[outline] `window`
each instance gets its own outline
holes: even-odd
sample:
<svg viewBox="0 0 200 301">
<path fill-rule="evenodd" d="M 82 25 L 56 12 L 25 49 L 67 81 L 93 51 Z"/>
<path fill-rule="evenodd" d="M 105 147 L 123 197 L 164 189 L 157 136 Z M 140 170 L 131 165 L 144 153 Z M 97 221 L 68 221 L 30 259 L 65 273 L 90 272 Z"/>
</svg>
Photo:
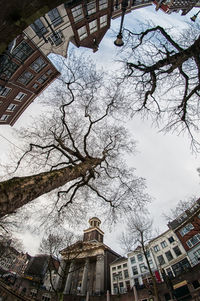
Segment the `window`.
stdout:
<svg viewBox="0 0 200 301">
<path fill-rule="evenodd" d="M 195 251 L 194 254 L 194 255 L 197 259 L 198 261 L 200 258 L 200 249 L 199 249 Z"/>
<path fill-rule="evenodd" d="M 6 121 L 9 117 L 9 115 L 3 114 L 0 119 L 2 121 Z"/>
<path fill-rule="evenodd" d="M 121 279 L 124 278 L 122 276 L 122 272 L 120 272 L 122 271 L 118 272 L 118 276 L 120 280 Z"/>
<path fill-rule="evenodd" d="M 173 276 L 173 274 L 170 268 L 167 268 L 166 271 L 168 275 L 168 276 L 172 278 Z"/>
<path fill-rule="evenodd" d="M 52 74 L 54 72 L 50 69 L 45 73 L 48 75 Z"/>
<path fill-rule="evenodd" d="M 1 78 L 4 79 L 9 79 L 14 73 L 18 68 L 20 66 L 18 65 L 14 62 L 13 62 L 9 56 L 5 55 L 1 55 L 0 58 L 0 70 Z"/>
<path fill-rule="evenodd" d="M 161 244 L 162 249 L 163 248 L 167 247 L 167 245 L 166 241 L 162 241 Z"/>
<path fill-rule="evenodd" d="M 52 9 L 52 10 L 48 12 L 48 15 L 54 27 L 58 26 L 63 21 L 59 13 L 57 8 L 56 8 Z"/>
<path fill-rule="evenodd" d="M 124 278 L 128 278 L 129 276 L 128 270 L 124 270 Z"/>
<path fill-rule="evenodd" d="M 16 80 L 22 84 L 26 85 L 31 81 L 34 76 L 31 72 L 27 71 L 26 71 Z"/>
<path fill-rule="evenodd" d="M 174 237 L 172 236 L 168 238 L 169 242 L 172 243 L 174 242 Z"/>
<path fill-rule="evenodd" d="M 121 265 L 120 265 L 116 267 L 118 268 L 116 269 L 121 269 Z"/>
<path fill-rule="evenodd" d="M 82 5 L 79 5 L 77 6 L 73 8 L 72 8 L 71 12 L 72 10 L 72 14 L 75 22 L 77 22 L 83 19 L 84 17 L 83 12 Z"/>
<path fill-rule="evenodd" d="M 30 25 L 31 27 L 40 39 L 46 32 L 47 34 L 47 29 L 44 25 L 43 23 L 40 19 L 36 19 L 38 20 L 35 20 L 33 24 Z"/>
<path fill-rule="evenodd" d="M 142 254 L 138 254 L 137 257 L 138 261 L 142 261 L 143 259 L 143 255 Z"/>
<path fill-rule="evenodd" d="M 138 273 L 138 271 L 137 266 L 133 266 L 132 269 L 133 275 L 137 275 Z"/>
<path fill-rule="evenodd" d="M 116 275 L 118 274 L 114 273 L 113 273 L 112 277 L 113 275 L 113 281 L 117 280 Z"/>
<path fill-rule="evenodd" d="M 190 264 L 187 259 L 188 258 L 184 258 L 184 259 L 177 263 L 173 265 L 172 266 L 173 271 L 176 276 L 179 275 L 186 270 L 188 270 L 189 267 L 190 269 Z"/>
<path fill-rule="evenodd" d="M 189 248 L 191 248 L 195 245 L 200 241 L 200 234 L 199 233 L 195 235 L 186 242 Z"/>
<path fill-rule="evenodd" d="M 100 28 L 105 27 L 107 24 L 107 15 L 104 15 L 100 17 Z"/>
<path fill-rule="evenodd" d="M 11 103 L 7 108 L 7 111 L 14 111 L 17 106 L 17 105 Z"/>
<path fill-rule="evenodd" d="M 100 10 L 104 9 L 108 7 L 108 1 L 106 0 L 99 0 L 99 10 Z"/>
<path fill-rule="evenodd" d="M 173 249 L 177 257 L 181 255 L 182 254 L 178 246 L 174 247 Z"/>
<path fill-rule="evenodd" d="M 6 97 L 9 93 L 11 90 L 11 88 L 5 87 L 0 85 L 0 96 L 2 96 Z"/>
<path fill-rule="evenodd" d="M 87 11 L 88 15 L 90 15 L 96 12 L 96 0 L 93 0 L 88 3 L 87 4 Z"/>
<path fill-rule="evenodd" d="M 34 51 L 32 47 L 25 41 L 23 41 L 16 47 L 15 48 L 12 53 L 14 58 L 20 61 L 20 62 L 24 62 Z"/>
<path fill-rule="evenodd" d="M 157 257 L 157 259 L 160 265 L 166 264 L 165 263 L 165 261 L 163 255 L 161 255 Z"/>
<path fill-rule="evenodd" d="M 170 261 L 174 258 L 173 257 L 171 251 L 167 251 L 165 254 L 169 262 Z"/>
<path fill-rule="evenodd" d="M 87 33 L 86 26 L 84 26 L 78 29 L 78 31 L 79 39 L 82 40 L 86 37 L 87 37 Z"/>
<path fill-rule="evenodd" d="M 41 57 L 37 58 L 30 66 L 30 68 L 36 72 L 37 73 L 44 68 L 47 64 Z"/>
<path fill-rule="evenodd" d="M 154 265 L 152 259 L 147 260 L 149 261 L 149 264 L 151 268 L 154 268 Z"/>
<path fill-rule="evenodd" d="M 60 31 L 58 32 L 56 32 L 49 37 L 48 39 L 51 44 L 56 46 L 60 45 L 63 41 L 62 39 L 62 35 Z"/>
<path fill-rule="evenodd" d="M 177 221 L 180 223 L 187 218 L 187 214 L 184 212 L 181 216 L 177 218 Z"/>
<path fill-rule="evenodd" d="M 37 83 L 38 82 L 41 84 L 43 84 L 47 79 L 48 78 L 46 74 L 44 74 L 39 78 L 37 79 Z"/>
<path fill-rule="evenodd" d="M 195 290 L 196 289 L 199 287 L 200 287 L 199 281 L 197 280 L 196 280 L 192 282 L 192 284 Z"/>
<path fill-rule="evenodd" d="M 134 264 L 136 262 L 135 257 L 131 257 L 130 260 L 131 264 Z"/>
<path fill-rule="evenodd" d="M 95 20 L 89 23 L 90 34 L 91 33 L 92 33 L 96 31 L 97 31 L 97 20 Z"/>
<path fill-rule="evenodd" d="M 160 249 L 158 245 L 156 245 L 153 247 L 155 252 L 161 251 L 160 250 Z"/>
<path fill-rule="evenodd" d="M 114 294 L 117 294 L 118 292 L 118 288 L 119 290 L 118 285 L 119 284 L 114 283 L 113 286 Z"/>
<path fill-rule="evenodd" d="M 34 83 L 32 87 L 35 89 L 36 89 L 40 86 L 36 83 Z"/>
<path fill-rule="evenodd" d="M 147 271 L 148 269 L 145 265 L 144 263 L 143 263 L 139 265 L 141 273 L 143 273 Z"/>
<path fill-rule="evenodd" d="M 116 269 L 116 267 L 112 267 L 112 271 L 115 271 Z"/>
<path fill-rule="evenodd" d="M 124 265 L 123 263 L 123 268 L 127 267 L 127 263 L 125 263 Z"/>
<path fill-rule="evenodd" d="M 24 92 L 19 92 L 15 97 L 16 100 L 20 101 L 28 94 L 22 93 Z"/>
<path fill-rule="evenodd" d="M 180 232 L 181 236 L 184 236 L 185 235 L 193 229 L 194 229 L 194 226 L 190 223 L 187 224 L 187 225 L 182 228 L 181 228 L 179 232 Z"/>
</svg>

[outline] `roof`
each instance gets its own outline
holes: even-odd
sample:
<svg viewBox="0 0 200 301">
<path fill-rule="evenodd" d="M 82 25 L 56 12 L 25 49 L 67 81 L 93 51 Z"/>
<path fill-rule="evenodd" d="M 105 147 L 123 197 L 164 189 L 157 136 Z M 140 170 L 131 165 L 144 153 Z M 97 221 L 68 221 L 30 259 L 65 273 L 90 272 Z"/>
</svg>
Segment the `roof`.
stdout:
<svg viewBox="0 0 200 301">
<path fill-rule="evenodd" d="M 109 264 L 111 265 L 116 264 L 121 262 L 126 261 L 129 259 L 125 257 L 121 257 L 114 260 L 114 261 Z"/>
</svg>

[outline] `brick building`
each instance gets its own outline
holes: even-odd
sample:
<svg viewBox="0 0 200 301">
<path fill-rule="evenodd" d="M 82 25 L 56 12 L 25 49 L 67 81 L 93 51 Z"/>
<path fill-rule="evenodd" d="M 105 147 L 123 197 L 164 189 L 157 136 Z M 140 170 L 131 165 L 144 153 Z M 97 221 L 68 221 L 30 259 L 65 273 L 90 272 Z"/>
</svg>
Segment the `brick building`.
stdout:
<svg viewBox="0 0 200 301">
<path fill-rule="evenodd" d="M 65 4 L 66 9 L 72 28 L 74 35 L 71 41 L 75 46 L 80 47 L 85 47 L 93 49 L 94 52 L 98 50 L 99 45 L 105 34 L 110 27 L 110 22 L 112 14 L 113 4 L 113 0 L 93 0 L 89 1 L 75 1 L 75 3 L 69 4 Z"/>
<path fill-rule="evenodd" d="M 176 234 L 190 259 L 192 265 L 196 265 L 199 262 L 200 258 L 200 199 L 198 199 L 194 205 L 187 210 L 185 211 L 174 220 L 173 221 L 168 223 L 169 228 L 171 228 Z"/>
<path fill-rule="evenodd" d="M 193 7 L 200 7 L 200 1 L 198 0 L 154 0 L 153 2 L 156 6 L 156 10 L 160 9 L 167 13 L 178 12 L 181 10 L 182 11 L 182 15 L 186 15 Z"/>
<path fill-rule="evenodd" d="M 23 112 L 38 95 L 53 81 L 59 76 L 59 73 L 50 61 L 40 51 L 24 34 L 16 38 L 9 46 L 7 51 L 0 57 L 0 124 L 8 124 L 13 125 Z"/>
</svg>

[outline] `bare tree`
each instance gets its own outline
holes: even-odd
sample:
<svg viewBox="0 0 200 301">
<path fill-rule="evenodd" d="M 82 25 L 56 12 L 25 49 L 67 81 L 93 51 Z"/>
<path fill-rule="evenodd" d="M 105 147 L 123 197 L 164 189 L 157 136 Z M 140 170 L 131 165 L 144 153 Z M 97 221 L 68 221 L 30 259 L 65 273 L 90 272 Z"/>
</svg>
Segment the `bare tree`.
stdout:
<svg viewBox="0 0 200 301">
<path fill-rule="evenodd" d="M 149 24 L 142 24 L 140 32 L 131 31 L 127 29 L 124 33 L 125 39 L 124 56 L 123 61 L 125 64 L 125 74 L 122 78 L 126 78 L 125 84 L 132 88 L 129 96 L 132 103 L 132 110 L 133 114 L 140 113 L 146 116 L 149 114 L 157 125 L 161 117 L 164 122 L 164 131 L 177 130 L 179 134 L 186 130 L 188 132 L 194 147 L 199 148 L 199 143 L 193 134 L 199 129 L 199 122 L 200 116 L 199 112 L 200 86 L 200 72 L 199 55 L 200 39 L 198 26 L 191 26 L 182 33 L 177 32 L 175 29 L 167 30 L 160 26 L 153 26 Z"/>
<path fill-rule="evenodd" d="M 160 300 L 157 287 L 157 283 L 149 261 L 150 248 L 148 243 L 152 238 L 152 223 L 153 223 L 152 219 L 148 216 L 147 212 L 143 212 L 145 213 L 140 213 L 132 215 L 129 216 L 128 221 L 128 226 L 126 230 L 127 231 L 122 234 L 120 241 L 120 245 L 125 246 L 126 246 L 126 251 L 131 251 L 129 250 L 134 249 L 136 252 L 141 253 L 144 255 L 147 265 L 147 270 L 148 270 L 152 280 L 154 293 L 156 300 Z"/>
<path fill-rule="evenodd" d="M 168 213 L 164 213 L 163 216 L 166 220 L 166 221 L 170 222 L 177 218 L 187 210 L 189 209 L 197 203 L 197 199 L 199 199 L 195 196 L 193 196 L 185 200 L 181 200 L 177 203 L 175 207 L 170 209 Z"/>
<path fill-rule="evenodd" d="M 61 264 L 59 270 L 58 267 L 58 263 L 60 260 L 60 251 L 68 246 L 69 246 L 75 242 L 77 238 L 72 232 L 66 230 L 66 229 L 58 227 L 60 228 L 55 232 L 55 230 L 52 234 L 51 232 L 46 234 L 43 238 L 40 244 L 39 251 L 40 253 L 44 253 L 48 255 L 49 255 L 48 265 L 47 268 L 47 272 L 49 275 L 49 279 L 52 290 L 56 293 L 58 293 L 57 289 L 55 285 L 55 279 L 52 272 L 56 273 L 57 277 L 61 277 L 66 276 Z"/>
<path fill-rule="evenodd" d="M 70 77 L 58 85 L 56 94 L 60 102 L 60 109 L 56 108 L 52 112 L 52 107 L 39 120 L 35 120 L 31 127 L 19 131 L 24 143 L 20 147 L 25 150 L 18 158 L 17 169 L 20 176 L 12 178 L 0 183 L 0 217 L 13 212 L 34 199 L 56 189 L 57 195 L 52 206 L 45 205 L 47 211 L 49 206 L 54 211 L 63 214 L 78 201 L 81 206 L 84 200 L 88 203 L 98 199 L 101 207 L 108 203 L 112 213 L 118 209 L 122 212 L 130 211 L 136 206 L 141 207 L 150 199 L 144 191 L 145 185 L 144 179 L 135 176 L 134 171 L 126 165 L 123 159 L 128 151 L 133 153 L 135 148 L 135 142 L 130 139 L 130 135 L 120 122 L 113 119 L 112 114 L 120 108 L 122 99 L 120 85 L 114 85 L 110 80 L 106 87 L 103 77 L 95 73 L 88 73 L 84 83 L 76 77 L 76 70 L 71 70 Z M 66 89 L 66 95 L 63 94 L 63 84 Z M 27 174 L 21 177 L 21 172 Z"/>
</svg>

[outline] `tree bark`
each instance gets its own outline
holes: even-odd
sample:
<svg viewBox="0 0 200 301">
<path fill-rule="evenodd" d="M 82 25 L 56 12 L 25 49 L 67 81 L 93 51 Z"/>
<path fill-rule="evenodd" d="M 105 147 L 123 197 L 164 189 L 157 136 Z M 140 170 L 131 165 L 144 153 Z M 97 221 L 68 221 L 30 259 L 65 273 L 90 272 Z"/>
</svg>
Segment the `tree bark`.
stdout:
<svg viewBox="0 0 200 301">
<path fill-rule="evenodd" d="M 153 284 L 154 295 L 156 300 L 156 301 L 160 301 L 160 299 L 158 293 L 157 283 L 156 282 L 155 275 L 154 275 L 150 266 L 148 257 L 146 252 L 144 242 L 143 235 L 141 232 L 141 243 L 143 252 L 147 263 L 148 269 L 150 273 Z"/>
<path fill-rule="evenodd" d="M 78 178 L 86 175 L 88 171 L 92 170 L 103 161 L 103 159 L 95 158 L 86 158 L 84 162 L 82 162 L 77 165 L 73 166 L 69 166 L 64 168 L 38 174 L 25 177 L 15 177 L 6 181 L 0 183 L 0 217 L 10 214 L 14 212 L 19 208 L 40 196 L 62 186 L 67 183 Z"/>
</svg>

